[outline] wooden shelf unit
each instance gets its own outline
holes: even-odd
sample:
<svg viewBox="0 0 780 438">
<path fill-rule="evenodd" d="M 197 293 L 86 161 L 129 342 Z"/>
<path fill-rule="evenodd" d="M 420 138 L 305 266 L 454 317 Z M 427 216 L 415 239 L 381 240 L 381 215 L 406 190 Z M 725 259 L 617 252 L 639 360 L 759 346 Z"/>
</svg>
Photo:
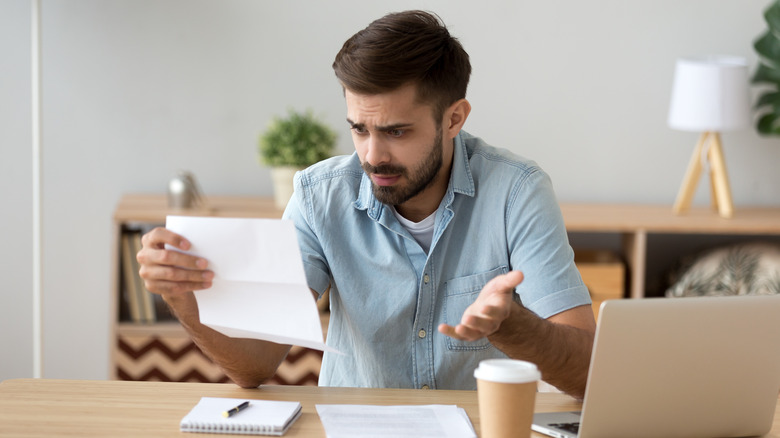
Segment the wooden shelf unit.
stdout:
<svg viewBox="0 0 780 438">
<path fill-rule="evenodd" d="M 780 208 L 769 207 L 757 208 L 737 208 L 732 219 L 724 219 L 708 208 L 694 208 L 684 215 L 673 215 L 671 206 L 655 205 L 582 204 L 561 204 L 567 230 L 570 234 L 585 233 L 602 233 L 619 236 L 621 242 L 617 257 L 606 261 L 591 258 L 587 252 L 576 248 L 578 266 L 592 293 L 595 313 L 601 300 L 626 296 L 640 298 L 645 296 L 645 290 L 648 238 L 658 234 L 768 235 L 780 236 Z M 113 347 L 110 376 L 118 378 L 117 364 L 124 360 L 118 344 L 123 339 L 127 343 L 138 342 L 135 346 L 139 352 L 147 348 L 138 340 L 145 338 L 173 342 L 171 349 L 180 348 L 174 355 L 183 355 L 182 351 L 187 347 L 187 335 L 177 322 L 173 321 L 150 324 L 141 324 L 118 321 L 121 288 L 120 263 L 120 241 L 124 226 L 163 225 L 168 214 L 205 216 L 236 217 L 279 218 L 282 213 L 270 198 L 227 196 L 211 196 L 207 198 L 208 209 L 174 210 L 168 208 L 166 195 L 156 194 L 127 194 L 120 199 L 113 218 L 112 312 L 116 321 L 111 326 Z M 317 358 L 306 357 L 306 352 L 297 347 L 289 356 L 294 360 L 301 359 L 299 364 L 292 364 L 290 373 L 298 376 L 318 367 Z M 623 259 L 627 264 L 629 284 L 625 285 Z M 295 377 L 282 377 L 282 380 L 294 381 Z M 309 375 L 310 380 L 317 377 Z"/>
<path fill-rule="evenodd" d="M 257 218 L 280 218 L 283 212 L 276 208 L 272 199 L 268 198 L 229 196 L 215 196 L 206 198 L 207 207 L 196 209 L 169 209 L 166 195 L 154 194 L 128 194 L 121 198 L 114 213 L 112 236 L 112 288 L 111 309 L 114 323 L 111 328 L 112 352 L 109 375 L 113 379 L 136 380 L 156 380 L 216 382 L 227 381 L 226 377 L 192 344 L 187 334 L 177 321 L 162 321 L 154 323 L 119 322 L 119 312 L 122 289 L 121 260 L 121 235 L 126 228 L 164 226 L 167 215 L 178 215 Z M 285 380 L 284 373 L 289 371 L 288 375 L 299 373 L 301 367 L 306 368 L 304 375 L 318 372 L 321 353 L 296 347 L 288 357 L 294 360 L 301 359 L 299 364 L 291 364 L 291 369 L 281 371 L 277 383 Z M 307 383 L 317 383 L 309 375 Z"/>
<path fill-rule="evenodd" d="M 164 226 L 167 215 L 178 215 L 253 218 L 272 218 L 277 219 L 282 216 L 282 211 L 276 208 L 271 198 L 228 196 L 216 196 L 207 198 L 207 207 L 195 209 L 172 209 L 168 207 L 167 196 L 158 194 L 128 194 L 121 197 L 114 213 L 112 235 L 112 273 L 111 278 L 113 290 L 112 297 L 112 315 L 119 315 L 119 300 L 121 288 L 120 262 L 121 244 L 121 235 L 125 227 L 144 226 Z"/>
<path fill-rule="evenodd" d="M 645 297 L 646 271 L 648 247 L 648 238 L 660 234 L 687 235 L 701 234 L 735 236 L 780 235 L 780 207 L 737 207 L 732 218 L 727 219 L 721 217 L 709 207 L 692 208 L 683 215 L 674 215 L 671 206 L 660 205 L 598 204 L 562 204 L 561 207 L 566 227 L 570 233 L 611 233 L 620 235 L 622 243 L 622 254 L 626 261 L 630 273 L 629 278 L 628 295 L 633 298 Z M 682 254 L 672 255 L 677 257 Z"/>
</svg>

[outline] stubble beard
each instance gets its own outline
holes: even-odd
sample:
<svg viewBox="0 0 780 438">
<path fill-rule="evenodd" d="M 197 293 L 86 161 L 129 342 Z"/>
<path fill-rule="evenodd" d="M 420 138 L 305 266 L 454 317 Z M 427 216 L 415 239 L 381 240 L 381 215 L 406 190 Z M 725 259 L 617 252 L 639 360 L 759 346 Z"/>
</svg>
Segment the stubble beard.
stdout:
<svg viewBox="0 0 780 438">
<path fill-rule="evenodd" d="M 367 175 L 375 174 L 386 175 L 400 175 L 408 180 L 407 184 L 400 186 L 378 186 L 372 180 L 372 190 L 375 197 L 382 203 L 393 206 L 402 204 L 416 196 L 433 184 L 443 165 L 442 128 L 438 126 L 434 140 L 431 146 L 431 152 L 421 162 L 419 166 L 410 172 L 408 168 L 401 166 L 387 165 L 373 166 L 366 162 L 361 165 Z"/>
</svg>

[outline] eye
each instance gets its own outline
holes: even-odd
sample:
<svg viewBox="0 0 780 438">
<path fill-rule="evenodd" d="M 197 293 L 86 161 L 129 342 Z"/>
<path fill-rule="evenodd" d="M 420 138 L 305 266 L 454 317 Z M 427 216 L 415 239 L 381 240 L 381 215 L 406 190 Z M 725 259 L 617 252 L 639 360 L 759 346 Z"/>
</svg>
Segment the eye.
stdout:
<svg viewBox="0 0 780 438">
<path fill-rule="evenodd" d="M 387 131 L 387 135 L 397 138 L 403 136 L 405 132 L 405 130 L 401 129 L 392 129 Z"/>
<path fill-rule="evenodd" d="M 367 133 L 368 132 L 365 128 L 365 127 L 354 125 L 352 127 L 351 125 L 351 130 L 355 133 L 359 135 L 363 135 Z"/>
</svg>

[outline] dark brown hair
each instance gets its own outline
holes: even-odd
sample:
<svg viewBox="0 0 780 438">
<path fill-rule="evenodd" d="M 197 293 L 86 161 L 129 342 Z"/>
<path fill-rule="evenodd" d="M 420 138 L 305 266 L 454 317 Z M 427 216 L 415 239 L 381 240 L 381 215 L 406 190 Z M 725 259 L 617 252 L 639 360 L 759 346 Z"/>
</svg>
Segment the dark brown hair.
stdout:
<svg viewBox="0 0 780 438">
<path fill-rule="evenodd" d="M 454 102 L 465 97 L 471 70 L 469 57 L 457 39 L 451 36 L 438 16 L 424 11 L 415 10 L 389 14 L 375 21 L 346 41 L 334 60 L 333 68 L 343 87 L 355 93 L 373 95 L 392 91 L 409 83 L 417 84 L 417 101 L 432 105 L 437 122 L 441 120 L 444 110 Z"/>
</svg>

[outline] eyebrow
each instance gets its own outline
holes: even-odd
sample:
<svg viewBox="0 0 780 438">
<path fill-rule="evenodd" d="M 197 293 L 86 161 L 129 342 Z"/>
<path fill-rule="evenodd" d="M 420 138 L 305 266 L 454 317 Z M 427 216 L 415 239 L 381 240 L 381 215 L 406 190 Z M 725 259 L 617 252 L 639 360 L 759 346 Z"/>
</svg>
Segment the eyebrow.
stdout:
<svg viewBox="0 0 780 438">
<path fill-rule="evenodd" d="M 383 132 L 393 131 L 392 130 L 408 128 L 414 125 L 412 123 L 399 123 L 390 125 L 382 126 L 377 126 L 374 128 L 378 131 Z M 361 123 L 356 123 L 348 118 L 346 120 L 351 127 L 357 129 L 365 129 L 365 124 Z"/>
</svg>

